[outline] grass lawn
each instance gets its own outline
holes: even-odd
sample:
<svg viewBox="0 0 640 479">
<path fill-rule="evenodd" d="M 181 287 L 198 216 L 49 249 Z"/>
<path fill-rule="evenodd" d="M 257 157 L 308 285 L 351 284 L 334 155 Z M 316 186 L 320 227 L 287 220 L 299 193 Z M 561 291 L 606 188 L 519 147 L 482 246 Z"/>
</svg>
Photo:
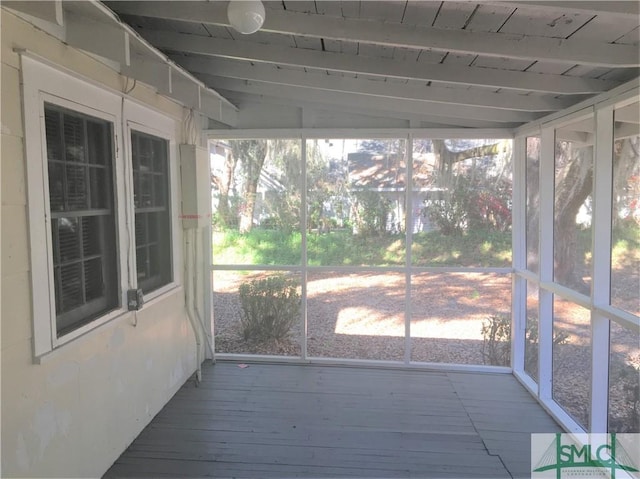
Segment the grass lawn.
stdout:
<svg viewBox="0 0 640 479">
<path fill-rule="evenodd" d="M 511 232 L 475 231 L 457 236 L 446 236 L 436 231 L 420 233 L 413 236 L 412 261 L 413 266 L 479 266 L 509 267 L 511 263 Z M 314 266 L 349 265 L 373 265 L 377 266 L 404 265 L 406 250 L 404 235 L 358 236 L 346 230 L 335 230 L 329 233 L 319 234 L 314 232 L 307 235 L 307 248 L 308 264 Z M 241 234 L 235 231 L 214 232 L 213 237 L 214 264 L 224 264 L 301 265 L 301 232 L 288 233 L 281 231 L 256 228 L 247 234 Z"/>
</svg>

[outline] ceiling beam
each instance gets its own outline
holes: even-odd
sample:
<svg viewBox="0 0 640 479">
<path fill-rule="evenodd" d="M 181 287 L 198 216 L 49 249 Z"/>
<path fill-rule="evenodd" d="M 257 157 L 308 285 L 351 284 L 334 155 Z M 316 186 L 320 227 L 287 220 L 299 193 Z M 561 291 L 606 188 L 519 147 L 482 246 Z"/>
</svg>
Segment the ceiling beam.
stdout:
<svg viewBox="0 0 640 479">
<path fill-rule="evenodd" d="M 252 65 L 248 62 L 244 62 L 207 57 L 195 57 L 173 56 L 172 59 L 189 71 L 214 75 L 224 77 L 319 89 L 324 90 L 420 101 L 524 111 L 557 111 L 576 103 L 576 98 L 559 98 L 522 95 L 508 92 L 495 93 L 482 90 L 468 90 L 424 85 L 420 86 L 352 78 L 333 75 L 279 69 L 262 64 Z"/>
<path fill-rule="evenodd" d="M 235 91 L 222 90 L 218 91 L 234 103 L 239 105 L 241 111 L 249 104 L 256 104 L 265 105 L 265 109 L 272 105 L 283 105 L 312 112 L 324 111 L 332 114 L 359 115 L 380 118 L 388 118 L 429 124 L 429 127 L 438 128 L 470 128 L 474 129 L 483 128 L 509 129 L 516 127 L 517 123 L 509 124 L 460 118 L 433 116 L 427 112 L 420 114 L 403 113 L 398 111 L 380 110 L 370 106 L 366 108 L 345 104 L 328 105 L 322 102 L 313 102 L 306 99 L 302 101 L 288 98 L 277 98 L 256 94 L 242 93 Z M 241 121 L 238 126 L 242 128 Z"/>
<path fill-rule="evenodd" d="M 535 113 L 453 105 L 434 103 L 417 102 L 413 100 L 385 98 L 339 92 L 329 92 L 307 88 L 291 86 L 285 88 L 276 84 L 233 79 L 209 75 L 200 75 L 201 80 L 216 90 L 221 89 L 280 98 L 294 99 L 300 101 L 309 101 L 331 105 L 348 105 L 360 108 L 368 108 L 414 114 L 421 114 L 426 113 L 433 116 L 440 116 L 509 123 L 522 123 L 531 121 L 541 116 Z"/>
<path fill-rule="evenodd" d="M 473 54 L 496 57 L 524 59 L 535 61 L 553 62 L 615 68 L 640 66 L 637 46 L 588 41 L 531 36 L 407 25 L 376 20 L 309 14 L 285 10 L 270 9 L 260 31 L 264 32 L 354 42 L 368 43 L 399 48 L 424 49 Z M 224 26 L 229 26 L 226 11 L 226 2 L 146 2 L 126 2 L 113 4 L 117 11 L 122 13 Z"/>
<path fill-rule="evenodd" d="M 547 10 L 584 13 L 594 15 L 612 15 L 628 17 L 630 15 L 640 15 L 640 3 L 636 1 L 632 0 L 615 1 L 611 0 L 605 1 L 596 1 L 592 0 L 586 1 L 575 1 L 549 0 L 545 1 L 517 0 L 509 1 L 483 1 L 483 3 L 497 5 L 505 6 L 540 9 L 542 7 Z M 475 0 L 472 3 L 477 3 Z"/>
<path fill-rule="evenodd" d="M 389 77 L 453 83 L 528 91 L 546 92 L 560 94 L 586 94 L 602 92 L 618 86 L 621 82 L 555 75 L 446 64 L 425 63 L 377 58 L 371 58 L 355 55 L 261 44 L 244 41 L 228 40 L 155 30 L 144 32 L 145 38 L 156 47 L 178 52 L 184 52 L 257 62 L 272 63 L 324 70 L 330 70 L 358 74 L 365 74 Z"/>
</svg>

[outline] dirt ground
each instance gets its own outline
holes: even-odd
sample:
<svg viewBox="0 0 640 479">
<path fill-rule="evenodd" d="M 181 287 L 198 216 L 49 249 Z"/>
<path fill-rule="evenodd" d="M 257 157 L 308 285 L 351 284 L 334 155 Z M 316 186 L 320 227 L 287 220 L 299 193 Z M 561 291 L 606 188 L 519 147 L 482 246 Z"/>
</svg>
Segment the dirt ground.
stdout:
<svg viewBox="0 0 640 479">
<path fill-rule="evenodd" d="M 320 357 L 404 361 L 405 329 L 406 283 L 404 274 L 381 272 L 356 274 L 315 272 L 308 275 L 307 298 L 308 357 Z M 493 315 L 509 315 L 511 304 L 511 279 L 509 274 L 483 273 L 419 273 L 411 278 L 411 361 L 463 364 L 484 364 L 482 325 Z M 554 304 L 554 326 L 556 333 L 562 331 L 567 335 L 566 342 L 554 348 L 553 395 L 557 402 L 582 424 L 587 425 L 590 390 L 590 318 L 588 310 L 557 298 Z M 266 344 L 243 341 L 239 328 L 241 314 L 238 287 L 243 282 L 272 273 L 254 272 L 245 274 L 217 270 L 214 274 L 214 308 L 217 352 L 297 356 L 301 354 L 300 345 L 301 327 L 295 327 L 288 340 Z M 618 365 L 626 363 L 640 367 L 640 347 L 637 336 L 614 324 L 611 334 L 612 377 L 610 395 L 612 420 L 622 429 L 631 412 L 627 384 L 619 378 Z M 529 291 L 535 293 L 529 306 L 535 306 L 536 291 Z"/>
</svg>

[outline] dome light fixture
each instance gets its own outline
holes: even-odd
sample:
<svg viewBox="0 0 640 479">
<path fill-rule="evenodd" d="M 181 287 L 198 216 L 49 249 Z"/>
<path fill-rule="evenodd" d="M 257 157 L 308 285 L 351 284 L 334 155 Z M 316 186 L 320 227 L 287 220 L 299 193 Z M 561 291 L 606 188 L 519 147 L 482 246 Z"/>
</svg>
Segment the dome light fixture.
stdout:
<svg viewBox="0 0 640 479">
<path fill-rule="evenodd" d="M 265 9 L 263 3 L 259 0 L 230 0 L 227 10 L 228 20 L 233 28 L 242 34 L 252 34 L 259 30 L 263 25 L 265 18 Z"/>
</svg>

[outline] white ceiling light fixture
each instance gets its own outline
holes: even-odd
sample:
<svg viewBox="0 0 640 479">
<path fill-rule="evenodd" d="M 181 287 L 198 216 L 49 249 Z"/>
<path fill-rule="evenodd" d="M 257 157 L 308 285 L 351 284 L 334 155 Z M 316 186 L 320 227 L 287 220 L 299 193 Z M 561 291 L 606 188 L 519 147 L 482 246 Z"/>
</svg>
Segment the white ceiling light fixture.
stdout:
<svg viewBox="0 0 640 479">
<path fill-rule="evenodd" d="M 259 0 L 231 0 L 228 5 L 227 14 L 231 26 L 241 34 L 252 34 L 259 30 L 263 25 L 265 18 L 265 9 L 263 3 Z"/>
</svg>

